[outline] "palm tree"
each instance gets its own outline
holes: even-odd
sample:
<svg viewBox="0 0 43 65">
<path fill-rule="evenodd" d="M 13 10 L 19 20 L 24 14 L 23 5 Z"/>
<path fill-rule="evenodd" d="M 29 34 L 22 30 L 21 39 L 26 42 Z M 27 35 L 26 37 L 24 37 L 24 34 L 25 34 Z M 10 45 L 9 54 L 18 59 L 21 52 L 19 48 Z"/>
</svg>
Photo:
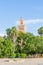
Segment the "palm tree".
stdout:
<svg viewBox="0 0 43 65">
<path fill-rule="evenodd" d="M 13 41 L 14 43 L 16 41 L 17 37 L 17 30 L 15 26 L 13 28 L 12 26 L 11 33 Z"/>
<path fill-rule="evenodd" d="M 10 39 L 11 37 L 11 29 L 9 28 L 7 29 L 6 30 L 7 35 Z"/>
<path fill-rule="evenodd" d="M 43 27 L 41 27 L 38 29 L 38 33 L 39 33 L 41 37 L 41 42 L 43 39 Z M 42 43 L 43 43 L 43 42 L 42 41 Z"/>
<path fill-rule="evenodd" d="M 43 36 L 43 27 L 41 27 L 38 29 L 38 33 L 42 36 Z"/>
<path fill-rule="evenodd" d="M 17 35 L 17 30 L 15 26 L 10 29 L 9 27 L 7 30 L 6 30 L 8 38 L 10 38 L 14 43 L 16 41 Z"/>
</svg>

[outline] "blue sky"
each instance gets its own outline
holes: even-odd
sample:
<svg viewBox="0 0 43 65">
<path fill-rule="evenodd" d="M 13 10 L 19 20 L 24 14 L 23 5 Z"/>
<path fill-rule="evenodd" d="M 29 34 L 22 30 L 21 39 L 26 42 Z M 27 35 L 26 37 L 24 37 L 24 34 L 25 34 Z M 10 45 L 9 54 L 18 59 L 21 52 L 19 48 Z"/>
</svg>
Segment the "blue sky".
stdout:
<svg viewBox="0 0 43 65">
<path fill-rule="evenodd" d="M 32 33 L 36 35 L 37 35 L 37 29 L 41 27 L 42 25 L 43 27 L 43 0 L 0 0 L 0 34 L 2 37 L 5 33 L 6 35 L 6 30 L 7 28 L 11 28 L 12 26 L 16 26 L 16 28 L 19 22 L 20 22 L 21 17 L 23 17 L 27 27 L 27 31 Z"/>
</svg>

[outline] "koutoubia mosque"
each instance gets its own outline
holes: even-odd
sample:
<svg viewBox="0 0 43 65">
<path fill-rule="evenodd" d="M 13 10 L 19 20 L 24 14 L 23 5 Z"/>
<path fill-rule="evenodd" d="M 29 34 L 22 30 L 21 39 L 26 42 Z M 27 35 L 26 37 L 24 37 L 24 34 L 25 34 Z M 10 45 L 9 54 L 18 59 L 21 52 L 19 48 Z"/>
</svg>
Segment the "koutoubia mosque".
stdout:
<svg viewBox="0 0 43 65">
<path fill-rule="evenodd" d="M 23 17 L 22 19 L 21 17 L 20 22 L 18 26 L 18 31 L 25 32 L 26 32 L 26 27 Z"/>
</svg>

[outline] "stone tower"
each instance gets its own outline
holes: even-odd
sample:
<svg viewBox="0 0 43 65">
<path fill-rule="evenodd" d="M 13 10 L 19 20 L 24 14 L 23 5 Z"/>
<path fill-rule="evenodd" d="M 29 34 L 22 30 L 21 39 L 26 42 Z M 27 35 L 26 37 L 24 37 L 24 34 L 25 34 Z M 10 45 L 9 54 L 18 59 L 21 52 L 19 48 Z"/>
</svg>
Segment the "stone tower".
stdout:
<svg viewBox="0 0 43 65">
<path fill-rule="evenodd" d="M 24 32 L 25 34 L 26 30 L 26 26 L 24 22 L 24 20 L 25 19 L 21 18 L 20 23 L 18 26 L 18 31 Z"/>
</svg>

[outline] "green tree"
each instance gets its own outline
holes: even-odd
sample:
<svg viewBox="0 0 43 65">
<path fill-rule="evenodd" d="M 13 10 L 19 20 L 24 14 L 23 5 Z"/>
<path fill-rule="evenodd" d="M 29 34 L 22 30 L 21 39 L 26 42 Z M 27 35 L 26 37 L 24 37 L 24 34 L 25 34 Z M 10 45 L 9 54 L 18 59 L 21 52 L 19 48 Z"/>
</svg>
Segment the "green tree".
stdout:
<svg viewBox="0 0 43 65">
<path fill-rule="evenodd" d="M 6 30 L 8 38 L 10 38 L 14 43 L 16 41 L 17 37 L 17 30 L 15 26 L 10 29 L 9 27 L 7 30 Z"/>
<path fill-rule="evenodd" d="M 13 53 L 14 55 L 15 49 L 15 44 L 8 38 L 6 38 L 4 42 L 4 53 L 5 57 L 12 57 Z"/>
<path fill-rule="evenodd" d="M 10 39 L 11 35 L 11 29 L 9 28 L 7 29 L 6 30 L 7 35 Z"/>
<path fill-rule="evenodd" d="M 42 36 L 43 36 L 43 27 L 41 27 L 38 29 L 38 33 Z"/>
<path fill-rule="evenodd" d="M 4 53 L 4 49 L 3 42 L 4 44 L 4 39 L 0 36 L 0 57 L 4 57 L 3 51 Z"/>
<path fill-rule="evenodd" d="M 15 42 L 17 38 L 18 34 L 18 32 L 15 26 L 13 28 L 12 26 L 11 33 L 13 42 Z"/>
<path fill-rule="evenodd" d="M 41 37 L 41 42 L 43 39 L 43 27 L 41 27 L 38 29 L 38 33 L 39 33 Z M 43 43 L 42 41 L 41 43 Z"/>
</svg>

